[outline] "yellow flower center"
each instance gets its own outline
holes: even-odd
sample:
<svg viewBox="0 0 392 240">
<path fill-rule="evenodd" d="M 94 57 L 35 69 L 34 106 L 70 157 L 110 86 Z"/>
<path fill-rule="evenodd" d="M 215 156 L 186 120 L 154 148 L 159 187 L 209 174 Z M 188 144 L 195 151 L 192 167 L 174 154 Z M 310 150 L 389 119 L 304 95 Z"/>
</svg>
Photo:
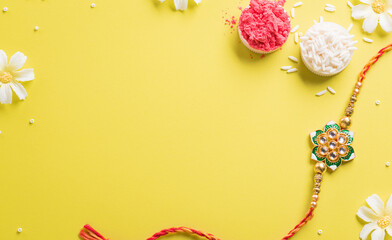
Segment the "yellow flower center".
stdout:
<svg viewBox="0 0 392 240">
<path fill-rule="evenodd" d="M 386 216 L 378 220 L 377 224 L 382 228 L 384 229 L 385 228 L 389 226 L 391 222 L 391 220 L 392 220 L 390 216 Z"/>
<path fill-rule="evenodd" d="M 8 72 L 0 72 L 0 82 L 5 84 L 11 82 L 13 78 L 13 76 Z"/>
<path fill-rule="evenodd" d="M 385 0 L 376 0 L 372 3 L 372 7 L 374 11 L 375 12 L 379 14 L 384 13 L 386 9 L 386 5 Z"/>
</svg>

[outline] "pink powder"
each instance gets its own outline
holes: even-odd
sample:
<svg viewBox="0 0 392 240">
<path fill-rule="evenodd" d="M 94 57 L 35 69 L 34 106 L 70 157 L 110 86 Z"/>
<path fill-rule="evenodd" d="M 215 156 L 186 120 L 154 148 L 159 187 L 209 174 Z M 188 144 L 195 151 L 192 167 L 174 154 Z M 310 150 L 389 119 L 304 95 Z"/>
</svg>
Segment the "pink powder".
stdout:
<svg viewBox="0 0 392 240">
<path fill-rule="evenodd" d="M 288 14 L 284 10 L 282 6 L 278 2 L 267 0 L 251 0 L 249 7 L 243 10 L 239 20 L 239 29 L 243 37 L 252 48 L 266 52 L 272 51 L 282 46 L 286 41 L 290 32 L 290 22 Z"/>
</svg>

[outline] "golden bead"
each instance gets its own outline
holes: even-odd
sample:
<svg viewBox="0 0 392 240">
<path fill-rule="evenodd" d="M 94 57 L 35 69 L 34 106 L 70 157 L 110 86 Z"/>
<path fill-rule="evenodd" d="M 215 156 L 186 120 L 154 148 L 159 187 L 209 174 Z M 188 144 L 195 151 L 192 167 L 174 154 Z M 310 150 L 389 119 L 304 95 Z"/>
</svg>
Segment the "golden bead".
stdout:
<svg viewBox="0 0 392 240">
<path fill-rule="evenodd" d="M 347 116 L 351 116 L 353 113 L 354 109 L 350 106 L 346 108 L 345 112 Z"/>
<path fill-rule="evenodd" d="M 317 162 L 314 168 L 314 171 L 317 173 L 321 173 L 321 174 L 325 172 L 326 170 L 326 164 L 323 162 Z"/>
<path fill-rule="evenodd" d="M 363 85 L 362 84 L 361 82 L 357 82 L 356 85 L 357 88 L 359 88 Z"/>
<path fill-rule="evenodd" d="M 355 88 L 354 91 L 355 96 L 356 95 L 359 94 L 360 91 L 359 88 Z"/>
<path fill-rule="evenodd" d="M 356 102 L 357 101 L 357 97 L 354 95 L 352 95 L 351 100 L 352 102 Z"/>
<path fill-rule="evenodd" d="M 317 181 L 314 185 L 315 188 L 320 188 L 321 187 L 321 183 L 317 183 Z"/>
<path fill-rule="evenodd" d="M 343 129 L 347 129 L 351 124 L 351 118 L 347 116 L 343 118 L 340 120 L 340 127 Z"/>
<path fill-rule="evenodd" d="M 317 173 L 314 178 L 314 181 L 317 183 L 321 183 L 321 182 L 323 178 L 321 174 L 322 173 Z"/>
<path fill-rule="evenodd" d="M 314 193 L 319 194 L 321 190 L 319 187 L 314 187 L 316 188 L 313 188 Z"/>
<path fill-rule="evenodd" d="M 311 207 L 314 208 L 317 206 L 317 203 L 313 201 L 311 203 Z"/>
</svg>

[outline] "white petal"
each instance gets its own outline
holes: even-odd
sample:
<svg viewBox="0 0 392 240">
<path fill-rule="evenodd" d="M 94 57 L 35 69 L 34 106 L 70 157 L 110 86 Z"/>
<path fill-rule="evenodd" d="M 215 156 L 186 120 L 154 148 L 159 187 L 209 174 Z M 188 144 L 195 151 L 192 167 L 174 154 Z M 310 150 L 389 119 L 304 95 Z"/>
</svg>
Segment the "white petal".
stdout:
<svg viewBox="0 0 392 240">
<path fill-rule="evenodd" d="M 200 4 L 202 0 L 194 0 L 196 4 Z"/>
<path fill-rule="evenodd" d="M 23 70 L 15 72 L 14 74 L 15 76 L 15 80 L 24 82 L 25 81 L 29 81 L 33 80 L 35 76 L 34 75 L 33 69 L 23 69 Z"/>
<path fill-rule="evenodd" d="M 372 195 L 366 199 L 366 201 L 368 204 L 377 215 L 382 215 L 384 211 L 384 203 L 377 194 L 374 194 Z"/>
<path fill-rule="evenodd" d="M 390 32 L 392 31 L 392 18 L 388 13 L 384 13 L 380 15 L 379 22 L 381 27 L 384 31 L 389 33 Z"/>
<path fill-rule="evenodd" d="M 24 63 L 26 62 L 27 58 L 23 53 L 19 52 L 16 52 L 11 58 L 8 67 L 10 71 L 14 71 L 18 70 L 23 67 Z"/>
<path fill-rule="evenodd" d="M 366 4 L 370 4 L 369 5 L 373 3 L 375 1 L 373 0 L 361 0 L 359 1 Z"/>
<path fill-rule="evenodd" d="M 375 229 L 378 228 L 377 224 L 375 223 L 368 223 L 370 224 L 366 224 L 363 228 L 360 233 L 360 237 L 362 240 L 366 240 L 367 239 L 369 234 Z"/>
<path fill-rule="evenodd" d="M 388 213 L 388 214 L 392 215 L 392 193 L 386 205 L 386 208 L 385 208 Z"/>
<path fill-rule="evenodd" d="M 366 5 L 362 4 L 358 4 L 360 5 L 355 5 L 352 9 L 352 17 L 355 19 L 362 19 L 367 17 L 370 16 L 373 11 L 371 6 Z"/>
<path fill-rule="evenodd" d="M 362 27 L 364 31 L 368 33 L 373 33 L 376 29 L 378 24 L 379 16 L 379 15 L 375 13 L 371 13 L 368 17 L 366 17 L 363 23 L 363 25 Z"/>
<path fill-rule="evenodd" d="M 11 104 L 12 102 L 12 92 L 10 87 L 9 84 L 2 84 L 0 88 L 0 103 L 3 104 Z"/>
<path fill-rule="evenodd" d="M 2 50 L 0 50 L 0 71 L 5 70 L 3 69 L 7 66 L 8 62 L 6 53 Z"/>
<path fill-rule="evenodd" d="M 13 81 L 14 82 L 10 82 L 10 84 L 12 88 L 16 94 L 19 98 L 20 100 L 24 100 L 27 96 L 27 93 L 25 89 L 20 83 Z"/>
<path fill-rule="evenodd" d="M 392 225 L 391 225 L 387 227 L 386 230 L 388 234 L 388 235 L 392 236 Z"/>
<path fill-rule="evenodd" d="M 374 211 L 369 208 L 365 206 L 363 206 L 358 210 L 357 215 L 359 217 L 366 222 L 372 222 L 377 221 L 378 218 L 374 212 Z"/>
<path fill-rule="evenodd" d="M 371 235 L 371 239 L 374 240 L 384 240 L 385 236 L 385 230 L 380 228 L 377 228 Z"/>
<path fill-rule="evenodd" d="M 185 10 L 187 9 L 188 1 L 189 0 L 174 0 L 174 3 L 177 10 Z"/>
</svg>

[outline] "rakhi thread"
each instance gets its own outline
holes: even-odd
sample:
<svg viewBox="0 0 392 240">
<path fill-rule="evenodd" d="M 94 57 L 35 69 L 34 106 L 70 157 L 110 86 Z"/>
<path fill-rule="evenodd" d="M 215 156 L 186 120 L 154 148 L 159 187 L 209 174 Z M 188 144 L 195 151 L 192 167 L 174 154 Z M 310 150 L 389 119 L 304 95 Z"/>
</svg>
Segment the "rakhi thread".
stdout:
<svg viewBox="0 0 392 240">
<path fill-rule="evenodd" d="M 346 128 L 348 128 L 351 124 L 351 116 L 353 115 L 354 111 L 355 102 L 357 101 L 360 90 L 362 86 L 362 84 L 366 77 L 366 74 L 370 69 L 380 58 L 382 56 L 387 52 L 391 51 L 392 49 L 392 44 L 390 44 L 380 50 L 379 51 L 376 55 L 372 57 L 369 61 L 364 67 L 360 73 L 356 84 L 351 97 L 348 105 L 345 110 L 345 117 L 343 117 L 340 121 L 341 125 Z"/>
<path fill-rule="evenodd" d="M 287 240 L 294 236 L 305 225 L 313 218 L 315 210 L 321 189 L 321 183 L 323 178 L 322 174 L 326 172 L 326 165 L 322 162 L 318 162 L 315 166 L 315 172 L 313 194 L 312 199 L 311 206 L 309 210 L 305 216 L 287 235 L 282 238 L 282 240 Z M 388 52 L 392 50 L 392 43 L 383 48 L 373 57 L 370 60 L 364 67 L 360 73 L 358 77 L 357 83 L 354 89 L 354 93 L 350 99 L 349 107 L 346 109 L 346 116 L 341 120 L 341 124 L 349 126 L 351 122 L 350 116 L 352 115 L 353 111 L 347 111 L 349 108 L 353 108 L 360 90 L 362 83 L 366 77 L 366 74 L 375 63 L 379 60 L 381 56 Z M 194 229 L 186 227 L 179 227 L 175 228 L 170 228 L 162 230 L 156 233 L 151 237 L 146 240 L 155 240 L 161 237 L 169 234 L 180 233 L 190 234 L 197 235 L 208 240 L 221 240 L 212 234 L 207 233 Z M 87 240 L 109 240 L 102 235 L 89 225 L 88 224 L 80 231 L 79 235 L 82 239 Z M 348 118 L 349 122 L 345 122 Z M 284 0 L 280 0 L 284 2 Z"/>
</svg>

